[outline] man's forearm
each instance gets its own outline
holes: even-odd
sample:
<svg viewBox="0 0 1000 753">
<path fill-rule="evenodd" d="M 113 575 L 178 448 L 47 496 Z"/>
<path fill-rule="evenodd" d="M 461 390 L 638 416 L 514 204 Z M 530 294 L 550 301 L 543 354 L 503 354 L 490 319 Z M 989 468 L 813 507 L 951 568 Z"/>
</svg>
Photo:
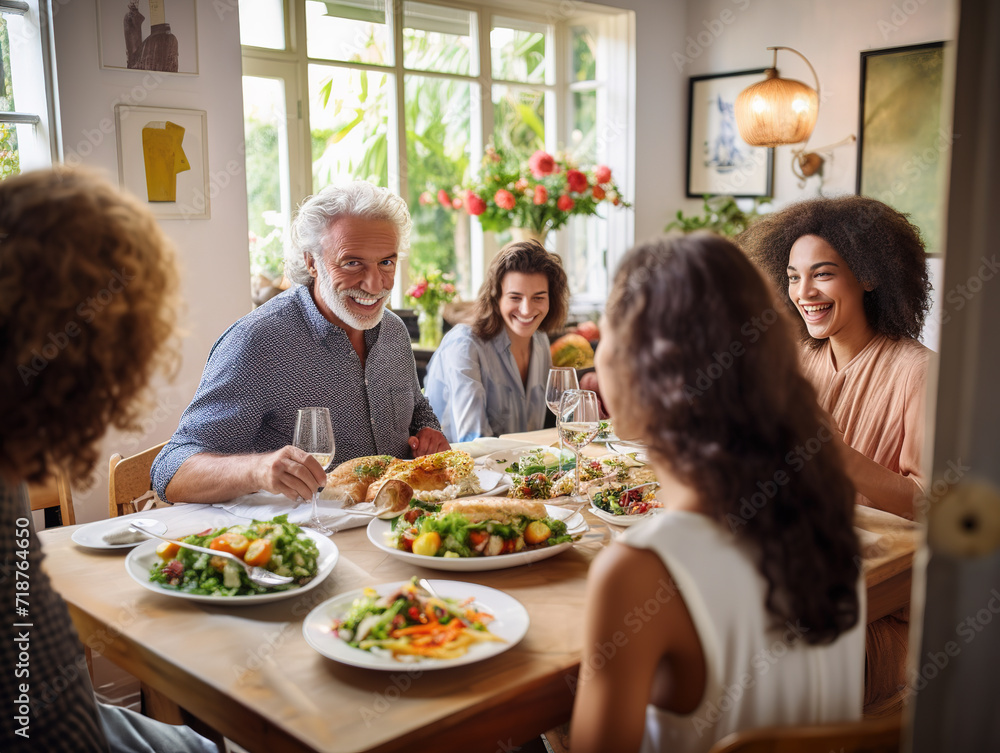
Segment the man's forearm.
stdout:
<svg viewBox="0 0 1000 753">
<path fill-rule="evenodd" d="M 262 487 L 257 473 L 261 460 L 261 455 L 218 455 L 207 453 L 202 453 L 191 456 L 183 462 L 167 486 L 167 499 L 171 502 L 202 503 L 212 503 L 228 501 L 242 495 L 258 491 Z"/>
<path fill-rule="evenodd" d="M 848 446 L 847 469 L 857 491 L 868 499 L 874 507 L 910 519 L 914 517 L 914 500 L 919 491 L 919 487 L 914 480 L 886 468 L 854 449 Z"/>
</svg>

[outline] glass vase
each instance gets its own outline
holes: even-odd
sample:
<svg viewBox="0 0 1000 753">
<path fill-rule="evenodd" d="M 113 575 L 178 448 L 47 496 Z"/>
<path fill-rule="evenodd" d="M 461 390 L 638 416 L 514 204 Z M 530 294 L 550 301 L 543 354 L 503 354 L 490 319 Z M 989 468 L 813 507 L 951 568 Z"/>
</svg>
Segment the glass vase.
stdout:
<svg viewBox="0 0 1000 753">
<path fill-rule="evenodd" d="M 438 309 L 432 311 L 421 308 L 418 312 L 418 318 L 419 334 L 418 345 L 423 348 L 435 348 L 440 344 L 443 334 L 443 325 L 441 313 Z"/>
<path fill-rule="evenodd" d="M 548 232 L 548 228 L 544 228 L 539 231 L 532 228 L 520 227 L 510 227 L 510 233 L 514 241 L 521 241 L 534 240 L 544 247 L 546 238 Z"/>
</svg>

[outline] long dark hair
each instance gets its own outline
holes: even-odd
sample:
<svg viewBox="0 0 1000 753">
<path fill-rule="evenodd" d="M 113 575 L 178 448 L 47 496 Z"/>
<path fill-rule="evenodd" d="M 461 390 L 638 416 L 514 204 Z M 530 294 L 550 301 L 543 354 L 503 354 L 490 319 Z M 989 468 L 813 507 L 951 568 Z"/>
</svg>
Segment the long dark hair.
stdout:
<svg viewBox="0 0 1000 753">
<path fill-rule="evenodd" d="M 546 333 L 555 333 L 563 328 L 568 311 L 569 293 L 567 277 L 558 256 L 549 252 L 536 240 L 510 242 L 504 246 L 493 260 L 487 272 L 486 278 L 479 292 L 472 329 L 475 335 L 483 340 L 491 340 L 503 330 L 504 326 L 499 305 L 502 294 L 502 282 L 508 272 L 517 272 L 527 274 L 544 274 L 548 281 L 549 309 L 539 328 Z"/>
<path fill-rule="evenodd" d="M 926 253 L 919 229 L 909 221 L 906 215 L 876 199 L 862 196 L 843 196 L 802 201 L 758 218 L 736 239 L 739 245 L 776 288 L 780 299 L 796 314 L 795 321 L 801 337 L 815 348 L 825 342 L 810 337 L 803 321 L 788 296 L 787 266 L 792 245 L 802 236 L 815 235 L 827 242 L 845 261 L 856 278 L 868 288 L 862 299 L 867 322 L 875 332 L 894 340 L 919 337 L 930 305 L 929 299 L 931 288 L 926 262 Z"/>
<path fill-rule="evenodd" d="M 770 290 L 756 269 L 731 242 L 707 232 L 642 244 L 626 255 L 617 272 L 605 314 L 615 336 L 615 357 L 629 386 L 628 417 L 648 443 L 651 452 L 697 492 L 702 510 L 757 548 L 760 571 L 768 583 L 766 608 L 779 622 L 796 621 L 808 644 L 828 643 L 856 624 L 860 616 L 857 590 L 859 546 L 852 527 L 854 489 L 840 462 L 830 429 L 823 425 L 814 389 L 798 370 L 796 347 L 785 315 L 774 310 Z"/>
</svg>

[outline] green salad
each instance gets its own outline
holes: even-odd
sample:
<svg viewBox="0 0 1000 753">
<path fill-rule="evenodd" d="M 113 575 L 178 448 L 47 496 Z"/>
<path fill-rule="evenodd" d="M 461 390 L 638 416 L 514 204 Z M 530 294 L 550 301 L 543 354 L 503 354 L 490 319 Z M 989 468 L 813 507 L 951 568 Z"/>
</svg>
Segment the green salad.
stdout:
<svg viewBox="0 0 1000 753">
<path fill-rule="evenodd" d="M 315 541 L 304 534 L 301 527 L 287 521 L 287 515 L 281 515 L 270 521 L 254 521 L 250 524 L 211 529 L 184 537 L 183 542 L 234 554 L 250 565 L 263 567 L 278 574 L 295 578 L 290 584 L 265 588 L 252 583 L 241 566 L 225 557 L 216 557 L 165 542 L 156 547 L 159 560 L 150 570 L 150 581 L 169 589 L 193 594 L 221 596 L 253 595 L 297 588 L 311 580 L 318 572 L 319 553 Z"/>
<path fill-rule="evenodd" d="M 503 506 L 504 501 L 499 499 L 477 503 L 472 500 L 464 511 L 442 512 L 440 506 L 412 502 L 409 510 L 392 521 L 389 538 L 394 548 L 426 556 L 455 557 L 492 556 L 519 552 L 527 548 L 541 548 L 573 541 L 564 521 L 545 516 L 536 517 L 520 513 L 517 509 L 507 512 L 501 510 L 491 511 L 490 507 Z"/>
</svg>

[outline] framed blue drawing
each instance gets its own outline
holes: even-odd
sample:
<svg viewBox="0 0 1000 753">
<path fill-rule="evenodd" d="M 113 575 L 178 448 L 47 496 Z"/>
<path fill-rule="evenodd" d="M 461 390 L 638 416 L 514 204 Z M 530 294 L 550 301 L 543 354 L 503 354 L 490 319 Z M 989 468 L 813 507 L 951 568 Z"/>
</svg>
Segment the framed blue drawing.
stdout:
<svg viewBox="0 0 1000 753">
<path fill-rule="evenodd" d="M 691 77 L 689 83 L 689 105 L 688 150 L 686 196 L 694 198 L 710 195 L 725 195 L 737 197 L 766 197 L 772 195 L 774 150 L 762 147 L 751 147 L 742 140 L 736 126 L 734 106 L 737 95 L 748 86 L 763 80 L 765 68 L 721 74 L 715 74 Z"/>
</svg>

